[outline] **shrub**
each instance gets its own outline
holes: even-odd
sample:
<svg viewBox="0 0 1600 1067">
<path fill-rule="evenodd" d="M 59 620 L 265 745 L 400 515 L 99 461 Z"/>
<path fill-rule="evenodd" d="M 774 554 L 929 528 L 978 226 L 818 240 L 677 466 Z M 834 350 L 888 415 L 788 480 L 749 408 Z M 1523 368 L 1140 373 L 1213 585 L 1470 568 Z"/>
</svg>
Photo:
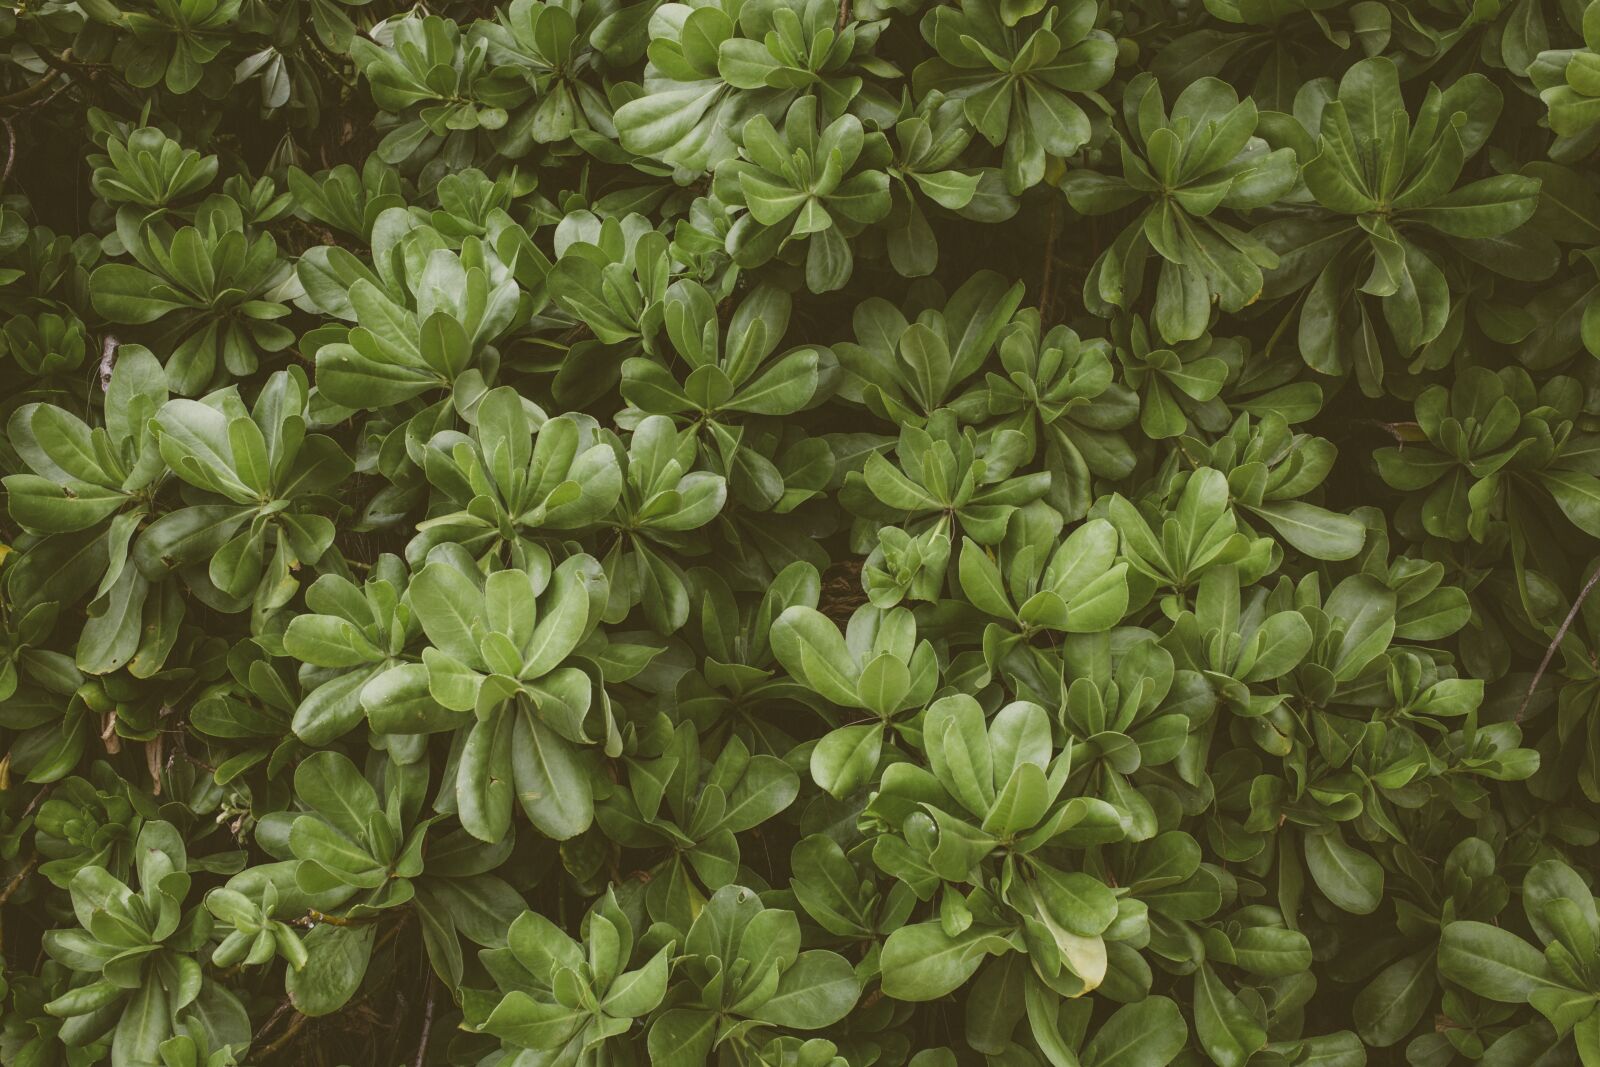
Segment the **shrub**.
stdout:
<svg viewBox="0 0 1600 1067">
<path fill-rule="evenodd" d="M 0 1066 L 335 1064 L 483 1067 L 1121 1067 L 1600 1066 L 1600 596 L 1600 107 L 1600 0 L 439 0 L 21 0 L 0 10 L 0 426 Z"/>
</svg>

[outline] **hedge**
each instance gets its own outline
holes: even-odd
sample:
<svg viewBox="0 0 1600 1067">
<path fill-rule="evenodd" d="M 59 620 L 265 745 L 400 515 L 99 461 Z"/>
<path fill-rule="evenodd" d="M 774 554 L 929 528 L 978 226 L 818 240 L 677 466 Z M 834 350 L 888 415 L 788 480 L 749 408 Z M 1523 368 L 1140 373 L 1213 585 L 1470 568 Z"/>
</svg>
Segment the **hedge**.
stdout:
<svg viewBox="0 0 1600 1067">
<path fill-rule="evenodd" d="M 14 0 L 0 14 L 0 1064 L 4 1067 L 390 1067 L 1362 1067 L 1600 1067 L 1600 596 L 1600 0 L 226 0 Z"/>
</svg>

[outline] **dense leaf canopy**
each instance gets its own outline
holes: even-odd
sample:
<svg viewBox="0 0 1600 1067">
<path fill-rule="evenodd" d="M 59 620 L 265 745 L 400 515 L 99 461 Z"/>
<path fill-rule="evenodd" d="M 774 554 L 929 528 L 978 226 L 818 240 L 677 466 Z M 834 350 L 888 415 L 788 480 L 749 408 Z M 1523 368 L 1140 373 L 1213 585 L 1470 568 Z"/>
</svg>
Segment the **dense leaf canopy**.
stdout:
<svg viewBox="0 0 1600 1067">
<path fill-rule="evenodd" d="M 0 1066 L 360 1067 L 1362 1067 L 1600 1067 L 1600 595 L 1600 0 L 428 0 L 12 0 L 0 16 Z"/>
</svg>

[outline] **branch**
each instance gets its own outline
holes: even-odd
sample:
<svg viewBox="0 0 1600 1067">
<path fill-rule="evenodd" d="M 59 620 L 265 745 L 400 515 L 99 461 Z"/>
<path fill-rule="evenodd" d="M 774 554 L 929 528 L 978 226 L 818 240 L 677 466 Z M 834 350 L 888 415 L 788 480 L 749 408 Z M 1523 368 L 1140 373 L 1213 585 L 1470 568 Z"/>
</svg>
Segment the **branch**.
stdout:
<svg viewBox="0 0 1600 1067">
<path fill-rule="evenodd" d="M 369 917 L 359 918 L 344 918 L 327 914 L 316 909 L 308 909 L 307 914 L 299 918 L 290 920 L 291 925 L 310 927 L 320 924 L 324 924 L 342 927 L 355 927 L 367 925 L 377 921 L 382 917 L 381 913 Z"/>
<path fill-rule="evenodd" d="M 11 879 L 0 893 L 0 906 L 4 906 L 20 886 L 23 881 L 32 871 L 38 862 L 39 857 L 37 853 L 33 853 L 20 869 Z"/>
<path fill-rule="evenodd" d="M 427 994 L 418 1051 L 414 1063 L 414 1067 L 424 1067 L 434 1014 L 437 985 L 432 969 L 425 961 Z"/>
<path fill-rule="evenodd" d="M 59 57 L 49 56 L 44 52 L 39 53 L 40 58 L 52 68 L 38 80 L 15 92 L 0 96 L 0 106 L 11 106 L 25 103 L 37 96 L 65 71 L 70 69 L 63 65 L 71 61 L 71 49 L 67 48 Z"/>
<path fill-rule="evenodd" d="M 1534 693 L 1557 649 L 1564 639 L 1587 597 L 1600 581 L 1600 566 L 1597 566 L 1579 593 L 1567 615 L 1557 630 L 1552 640 L 1548 646 L 1514 718 L 1513 723 L 1521 723 Z"/>
<path fill-rule="evenodd" d="M 99 367 L 100 381 L 103 392 L 108 392 L 115 365 L 116 356 L 120 343 L 116 335 L 108 334 L 103 339 L 102 355 Z"/>
<path fill-rule="evenodd" d="M 7 155 L 3 173 L 0 173 L 0 188 L 8 182 L 12 172 L 16 156 L 16 137 L 14 129 L 8 118 L 0 118 L 0 123 L 4 128 L 7 135 Z"/>
<path fill-rule="evenodd" d="M 1051 324 L 1050 315 L 1052 300 L 1052 279 L 1054 264 L 1054 253 L 1059 224 L 1059 202 L 1061 195 L 1052 199 L 1050 211 L 1039 300 L 1039 312 L 1041 328 L 1047 331 Z"/>
<path fill-rule="evenodd" d="M 280 1036 L 263 1048 L 255 1055 L 259 1059 L 265 1059 L 278 1051 L 288 1044 L 309 1021 L 310 1017 L 297 1011 Z"/>
<path fill-rule="evenodd" d="M 33 853 L 21 868 L 0 893 L 0 908 L 4 905 L 24 881 L 37 863 L 39 858 L 38 853 Z M 0 950 L 3 950 L 4 940 L 4 924 L 0 921 Z"/>
</svg>

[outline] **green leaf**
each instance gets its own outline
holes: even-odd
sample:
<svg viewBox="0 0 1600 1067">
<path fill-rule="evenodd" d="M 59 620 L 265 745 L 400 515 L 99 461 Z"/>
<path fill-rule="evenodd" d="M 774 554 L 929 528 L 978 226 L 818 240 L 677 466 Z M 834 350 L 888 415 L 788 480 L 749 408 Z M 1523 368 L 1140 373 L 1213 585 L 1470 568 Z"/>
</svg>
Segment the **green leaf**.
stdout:
<svg viewBox="0 0 1600 1067">
<path fill-rule="evenodd" d="M 663 1013 L 652 1023 L 648 1037 L 648 1048 L 651 1063 L 663 1067 L 699 1067 L 704 1064 L 712 1049 L 717 1027 L 717 1016 L 711 1012 L 675 1007 Z"/>
<path fill-rule="evenodd" d="M 956 990 L 972 976 L 988 955 L 1005 953 L 1013 946 L 1005 937 L 973 927 L 955 937 L 948 934 L 938 922 L 905 926 L 893 931 L 884 944 L 880 961 L 884 995 L 903 1001 L 933 1001 Z"/>
<path fill-rule="evenodd" d="M 1135 1003 L 1124 1005 L 1114 1012 L 1095 1033 L 1083 1050 L 1080 1060 L 1084 1067 L 1164 1067 L 1175 1058 L 1187 1043 L 1188 1029 L 1176 1003 L 1167 997 L 1153 996 Z"/>
<path fill-rule="evenodd" d="M 1360 550 L 1367 532 L 1361 522 L 1353 517 L 1339 514 L 1303 501 L 1268 502 L 1250 510 L 1267 521 L 1278 534 L 1294 548 L 1318 560 L 1343 560 L 1354 557 Z"/>
<path fill-rule="evenodd" d="M 1389 1047 L 1399 1042 L 1412 1032 L 1432 1001 L 1435 985 L 1433 951 L 1423 951 L 1401 958 L 1383 969 L 1358 993 L 1353 1006 L 1353 1015 L 1358 1033 L 1366 1044 L 1375 1047 Z"/>
<path fill-rule="evenodd" d="M 646 1015 L 659 1005 L 666 992 L 671 950 L 672 946 L 664 946 L 641 968 L 621 975 L 613 982 L 601 1003 L 602 1010 L 615 1017 L 636 1018 Z"/>
<path fill-rule="evenodd" d="M 1572 523 L 1591 536 L 1600 537 L 1600 479 L 1592 475 L 1575 471 L 1558 471 L 1545 471 L 1540 477 L 1560 509 Z"/>
<path fill-rule="evenodd" d="M 542 833 L 556 840 L 565 840 L 576 836 L 588 828 L 593 819 L 593 794 L 589 769 L 571 744 L 544 725 L 536 714 L 518 713 L 512 738 L 517 797 L 525 814 Z"/>
<path fill-rule="evenodd" d="M 430 563 L 417 573 L 410 585 L 410 600 L 429 639 L 436 648 L 467 664 L 479 662 L 478 639 L 484 628 L 483 595 L 464 574 L 446 563 Z"/>
<path fill-rule="evenodd" d="M 138 1067 L 159 1062 L 159 1046 L 171 1034 L 169 995 L 161 982 L 146 982 L 133 993 L 121 1012 L 112 1037 L 111 1060 L 114 1067 Z"/>
<path fill-rule="evenodd" d="M 752 1016 L 768 1023 L 793 1029 L 816 1030 L 830 1026 L 844 1018 L 856 1003 L 860 989 L 854 970 L 844 957 L 827 950 L 811 950 L 800 953 L 793 965 L 783 972 L 773 995 L 752 1012 Z"/>
<path fill-rule="evenodd" d="M 301 661 L 323 667 L 352 667 L 381 661 L 385 656 L 354 624 L 331 615 L 300 615 L 291 620 L 283 638 L 285 651 Z"/>
<path fill-rule="evenodd" d="M 1368 854 L 1347 844 L 1339 830 L 1335 828 L 1307 833 L 1304 838 L 1304 853 L 1307 865 L 1317 886 L 1330 901 L 1345 911 L 1362 915 L 1375 911 L 1381 902 L 1384 882 L 1384 869 Z"/>
<path fill-rule="evenodd" d="M 1242 1067 L 1254 1053 L 1266 1044 L 1267 1032 L 1240 998 L 1224 985 L 1209 965 L 1202 964 L 1194 978 L 1194 1017 L 1196 1034 L 1202 1047 L 1211 1060 L 1220 1067 Z"/>
<path fill-rule="evenodd" d="M 831 730 L 813 749 L 810 760 L 810 769 L 813 780 L 828 793 L 841 799 L 851 796 L 870 781 L 880 762 L 884 729 L 880 724 L 860 724 Z"/>
<path fill-rule="evenodd" d="M 345 1006 L 355 994 L 365 976 L 377 931 L 374 924 L 347 926 L 324 924 L 315 927 L 303 937 L 308 959 L 304 967 L 286 972 L 285 989 L 296 1010 L 311 1017 L 328 1015 Z"/>
<path fill-rule="evenodd" d="M 796 605 L 788 608 L 773 622 L 770 639 L 774 653 L 786 669 L 799 680 L 833 703 L 848 707 L 861 707 L 856 694 L 856 680 L 860 673 L 837 627 L 821 613 L 812 608 Z"/>
<path fill-rule="evenodd" d="M 1543 954 L 1514 934 L 1482 922 L 1466 920 L 1453 922 L 1443 928 L 1438 951 L 1438 969 L 1442 977 L 1488 999 L 1511 1003 L 1524 1003 L 1534 991 L 1554 985 Z"/>
</svg>

